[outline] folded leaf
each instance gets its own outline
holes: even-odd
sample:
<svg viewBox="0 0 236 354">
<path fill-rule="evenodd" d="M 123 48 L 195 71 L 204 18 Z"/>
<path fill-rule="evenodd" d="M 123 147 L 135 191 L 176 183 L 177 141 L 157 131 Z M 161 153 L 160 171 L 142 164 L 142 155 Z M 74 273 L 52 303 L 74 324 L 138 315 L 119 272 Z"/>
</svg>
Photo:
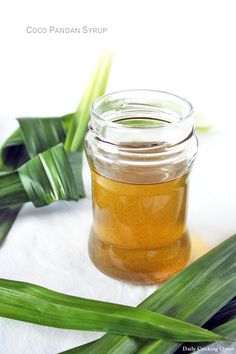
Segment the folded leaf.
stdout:
<svg viewBox="0 0 236 354">
<path fill-rule="evenodd" d="M 2 147 L 0 155 L 0 171 L 9 171 L 14 170 L 39 153 L 44 151 L 51 147 L 65 141 L 65 126 L 68 126 L 70 119 L 72 119 L 72 114 L 61 118 L 20 118 L 19 121 L 21 128 L 17 129 L 7 140 Z M 16 208 L 12 208 L 0 209 L 0 245 L 10 230 L 21 208 L 19 206 Z M 73 171 L 77 186 L 81 197 L 85 196 L 82 178 L 82 171 L 79 169 L 82 168 L 82 157 L 80 152 L 76 158 L 74 155 Z M 17 194 L 14 198 L 14 190 L 12 187 L 12 196 L 8 196 L 6 205 L 11 206 L 28 201 L 28 199 L 22 198 L 22 195 Z M 1 197 L 1 190 L 0 192 L 0 205 L 2 205 L 6 202 Z M 1 184 L 2 194 L 4 191 L 4 185 Z M 20 194 L 24 193 L 21 188 Z"/>
<path fill-rule="evenodd" d="M 29 156 L 26 150 L 21 130 L 17 129 L 6 141 L 4 144 L 1 149 L 0 160 L 1 162 L 0 167 L 1 171 L 5 171 L 14 170 L 29 159 Z"/>
<path fill-rule="evenodd" d="M 62 145 L 58 145 L 38 155 L 19 168 L 19 176 L 30 201 L 32 201 L 35 207 L 40 207 L 59 200 L 78 200 L 79 197 L 76 182 L 66 153 Z"/>
<path fill-rule="evenodd" d="M 31 158 L 44 151 L 60 143 L 64 142 L 66 136 L 62 120 L 61 118 L 19 118 L 18 120 L 20 125 L 22 136 L 23 134 L 23 139 L 26 149 L 28 153 Z"/>
<path fill-rule="evenodd" d="M 1 151 L 2 161 L 2 171 L 8 171 L 17 168 L 32 157 L 36 156 L 38 153 L 43 152 L 56 145 L 64 142 L 66 134 L 66 128 L 70 123 L 71 119 L 74 119 L 74 114 L 70 114 L 59 118 L 56 117 L 52 118 L 19 118 L 18 120 L 21 128 L 15 131 L 4 144 Z M 79 192 L 81 198 L 85 197 L 82 175 L 82 152 L 68 152 L 68 158 L 70 162 Z M 19 152 L 24 157 L 20 160 Z"/>
<path fill-rule="evenodd" d="M 11 167 L 11 169 L 15 169 L 20 166 L 19 159 L 19 152 L 24 152 L 25 155 L 21 162 L 21 164 L 25 162 L 39 153 L 44 151 L 60 143 L 64 142 L 65 138 L 64 117 L 60 118 L 54 117 L 56 118 L 20 118 L 18 119 L 20 126 L 7 140 L 2 147 L 1 151 L 1 155 L 2 163 L 1 170 L 4 170 L 3 166 L 7 167 Z"/>
<path fill-rule="evenodd" d="M 30 200 L 26 192 L 19 176 L 19 174 L 16 170 L 15 172 L 5 173 L 0 175 L 0 186 L 1 184 L 0 193 L 0 208 L 7 208 L 17 206 L 27 202 Z"/>
<path fill-rule="evenodd" d="M 136 308 L 99 301 L 86 299 L 59 293 L 53 291 L 36 285 L 12 280 L 0 279 L 0 316 L 47 326 L 51 326 L 59 328 L 84 330 L 95 331 L 107 331 L 147 338 L 165 338 L 172 341 L 214 341 L 223 337 L 207 330 L 181 321 L 140 308 Z"/>
<path fill-rule="evenodd" d="M 17 171 L 1 175 L 0 180 L 1 187 L 0 194 L 0 208 L 4 208 L 17 205 L 31 201 L 35 207 L 40 207 L 59 200 L 78 200 L 79 196 L 78 189 L 68 157 L 62 144 L 60 144 L 34 157 L 19 168 Z"/>
</svg>

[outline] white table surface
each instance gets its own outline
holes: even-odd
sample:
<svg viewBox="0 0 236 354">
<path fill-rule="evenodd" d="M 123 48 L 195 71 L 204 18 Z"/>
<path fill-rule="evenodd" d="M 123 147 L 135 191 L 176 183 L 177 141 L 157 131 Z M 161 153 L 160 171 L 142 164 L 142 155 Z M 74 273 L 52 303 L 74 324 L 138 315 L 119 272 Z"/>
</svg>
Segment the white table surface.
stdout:
<svg viewBox="0 0 236 354">
<path fill-rule="evenodd" d="M 32 1 L 27 0 L 17 1 L 1 2 L 0 15 L 1 50 L 0 63 L 0 145 L 17 126 L 15 116 L 58 116 L 74 110 L 87 79 L 102 47 L 111 46 L 116 49 L 116 56 L 109 85 L 108 91 L 131 88 L 146 88 L 166 90 L 185 96 L 192 102 L 197 112 L 204 114 L 216 125 L 212 132 L 199 136 L 200 142 L 199 153 L 192 173 L 189 206 L 189 225 L 192 234 L 206 241 L 213 247 L 236 231 L 236 170 L 235 166 L 236 136 L 235 90 L 236 74 L 235 68 L 236 58 L 234 47 L 236 26 L 234 9 L 235 1 L 201 0 L 195 2 L 187 0 L 171 1 L 150 0 L 146 1 L 121 0 L 116 3 L 104 0 L 76 1 L 72 0 Z M 87 197 L 77 203 L 58 203 L 42 209 L 34 209 L 31 204 L 25 205 L 0 251 L 0 277 L 31 282 L 65 293 L 135 306 L 155 290 L 156 286 L 134 286 L 108 278 L 97 270 L 90 262 L 87 252 L 87 243 L 91 220 L 90 177 L 86 166 L 84 172 Z M 0 318 L 0 354 L 54 354 L 97 338 L 102 334 L 49 328 L 7 319 Z M 27 35 L 25 29 L 27 25 L 39 26 L 52 24 L 60 26 L 87 25 L 104 25 L 110 27 L 106 37 L 53 36 Z"/>
</svg>

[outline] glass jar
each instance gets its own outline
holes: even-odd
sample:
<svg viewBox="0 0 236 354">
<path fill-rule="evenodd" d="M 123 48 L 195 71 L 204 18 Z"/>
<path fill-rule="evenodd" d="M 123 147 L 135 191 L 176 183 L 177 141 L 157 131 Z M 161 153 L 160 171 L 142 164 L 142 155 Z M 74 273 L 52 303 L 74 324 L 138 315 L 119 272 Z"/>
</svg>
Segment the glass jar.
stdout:
<svg viewBox="0 0 236 354">
<path fill-rule="evenodd" d="M 91 119 L 88 132 L 85 141 L 85 148 L 92 175 L 93 221 L 89 243 L 89 254 L 96 267 L 106 274 L 118 279 L 145 284 L 150 284 L 164 281 L 185 266 L 189 259 L 191 246 L 186 223 L 188 181 L 191 168 L 197 152 L 197 140 L 192 116 L 193 112 L 192 105 L 185 99 L 169 93 L 151 90 L 129 90 L 108 94 L 96 100 L 91 109 Z"/>
</svg>

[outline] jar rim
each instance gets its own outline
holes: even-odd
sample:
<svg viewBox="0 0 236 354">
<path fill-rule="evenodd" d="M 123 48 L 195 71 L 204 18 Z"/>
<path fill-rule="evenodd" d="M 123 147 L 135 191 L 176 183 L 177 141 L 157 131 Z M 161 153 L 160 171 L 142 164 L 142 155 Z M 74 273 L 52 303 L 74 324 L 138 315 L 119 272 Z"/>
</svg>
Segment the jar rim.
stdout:
<svg viewBox="0 0 236 354">
<path fill-rule="evenodd" d="M 176 94 L 166 91 L 151 89 L 124 89 L 126 90 L 121 90 L 110 92 L 97 98 L 93 103 L 91 106 L 90 111 L 92 116 L 93 116 L 100 121 L 103 122 L 106 120 L 98 114 L 97 115 L 96 109 L 99 104 L 110 96 L 115 96 L 121 94 L 141 93 L 148 94 L 146 93 L 157 94 L 166 95 L 167 97 L 176 99 L 183 103 L 184 106 L 188 108 L 186 114 L 183 115 L 185 116 L 180 116 L 180 117 L 177 121 L 169 122 L 168 121 L 168 126 L 178 125 L 179 123 L 184 121 L 191 117 L 193 113 L 193 107 L 191 103 L 185 98 Z M 124 128 L 133 129 L 158 129 L 163 128 L 163 125 L 156 125 L 156 126 L 146 124 L 148 125 L 142 126 L 130 126 L 128 125 Z M 109 121 L 110 128 L 111 127 L 117 127 L 118 122 L 116 121 Z"/>
<path fill-rule="evenodd" d="M 194 123 L 192 118 L 193 108 L 189 101 L 177 95 L 163 91 L 144 89 L 134 89 L 132 90 L 123 90 L 110 93 L 102 96 L 96 100 L 91 107 L 91 119 L 89 125 L 89 130 L 100 140 L 117 145 L 135 146 L 146 145 L 157 145 L 161 146 L 174 145 L 184 140 L 194 132 Z"/>
</svg>

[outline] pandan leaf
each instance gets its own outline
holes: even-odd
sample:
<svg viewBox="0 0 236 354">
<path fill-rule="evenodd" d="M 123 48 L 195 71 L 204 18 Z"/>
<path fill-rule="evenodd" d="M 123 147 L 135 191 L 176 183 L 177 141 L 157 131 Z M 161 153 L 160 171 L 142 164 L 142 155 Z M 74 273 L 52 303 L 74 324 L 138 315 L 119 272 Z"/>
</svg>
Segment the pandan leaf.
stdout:
<svg viewBox="0 0 236 354">
<path fill-rule="evenodd" d="M 26 161 L 27 161 L 29 157 L 24 145 L 23 138 L 20 129 L 17 129 L 8 139 L 5 143 L 0 152 L 0 176 L 7 171 L 10 171 L 16 169 Z M 0 209 L 0 245 L 2 244 L 10 230 L 20 211 L 21 206 L 16 207 Z M 0 190 L 0 194 L 1 196 L 2 187 Z"/>
<path fill-rule="evenodd" d="M 20 167 L 19 174 L 21 181 L 29 198 L 33 203 L 35 207 L 43 206 L 59 200 L 78 200 L 79 197 L 75 180 L 67 155 L 62 145 L 58 145 L 50 149 L 49 149 L 33 158 L 24 165 Z"/>
<path fill-rule="evenodd" d="M 68 158 L 72 166 L 73 171 L 80 197 L 84 197 L 85 195 L 83 184 L 81 167 L 82 165 L 82 154 L 84 137 L 87 130 L 87 126 L 89 117 L 89 111 L 91 103 L 97 96 L 102 95 L 105 91 L 110 71 L 111 63 L 111 56 L 109 52 L 105 51 L 102 56 L 97 70 L 87 86 L 77 111 L 59 118 L 21 118 L 19 121 L 21 128 L 16 130 L 5 143 L 0 152 L 0 171 L 8 172 L 14 170 L 19 167 L 32 157 L 59 143 L 63 143 L 65 139 L 65 132 L 68 132 L 66 142 L 67 151 L 69 151 Z M 17 215 L 19 213 L 20 207 L 12 209 L 0 210 L 0 220 L 4 219 L 4 223 L 0 229 L 0 244 L 10 230 Z M 69 152 L 73 149 L 73 154 Z"/>
<path fill-rule="evenodd" d="M 82 173 L 82 169 L 83 157 L 82 152 L 72 152 L 68 151 L 67 154 L 68 159 L 73 172 L 73 173 L 76 183 L 78 189 L 79 195 L 80 198 L 84 198 L 86 196 L 85 193 L 83 180 Z"/>
<path fill-rule="evenodd" d="M 18 120 L 20 125 L 22 136 L 23 134 L 23 139 L 26 149 L 28 153 L 31 158 L 44 151 L 60 143 L 64 142 L 66 135 L 63 125 L 62 119 L 58 118 L 19 118 Z"/>
<path fill-rule="evenodd" d="M 4 208 L 19 205 L 31 201 L 35 207 L 39 207 L 44 206 L 59 200 L 78 200 L 79 196 L 78 189 L 68 157 L 62 144 L 60 144 L 39 154 L 20 167 L 17 171 L 1 175 L 0 180 L 1 187 L 0 194 L 0 208 Z"/>
<path fill-rule="evenodd" d="M 208 321 L 204 325 L 203 327 L 209 329 L 213 330 L 214 332 L 226 337 L 231 338 L 235 337 L 236 333 L 236 297 L 230 301 L 221 309 Z M 103 349 L 102 345 L 100 351 L 99 345 L 100 341 L 98 340 L 92 342 L 88 343 L 76 348 L 63 352 L 63 354 L 91 353 L 96 353 L 92 350 L 96 344 L 97 353 L 101 353 Z M 186 348 L 188 348 L 188 353 L 197 352 L 201 349 L 211 344 L 210 342 L 203 342 L 199 343 L 194 342 L 190 343 L 186 343 L 179 348 L 174 354 L 181 354 L 186 351 Z M 122 349 L 120 346 L 120 353 L 122 353 Z M 213 344 L 215 348 L 217 346 Z M 118 337 L 117 335 L 113 338 Z M 231 343 L 226 343 L 229 345 Z"/>
<path fill-rule="evenodd" d="M 29 156 L 26 150 L 21 130 L 18 128 L 6 141 L 2 147 L 0 153 L 0 170 L 3 171 L 10 171 L 14 170 L 20 166 L 22 164 L 29 159 Z"/>
<path fill-rule="evenodd" d="M 172 341 L 200 341 L 213 341 L 226 338 L 202 328 L 162 315 L 144 309 L 98 301 L 62 294 L 36 285 L 12 280 L 0 279 L 0 316 L 42 325 L 60 328 L 71 329 L 95 331 L 108 331 L 112 333 L 116 333 L 132 335 L 147 338 L 164 338 Z"/>
<path fill-rule="evenodd" d="M 10 136 L 4 144 L 1 150 L 0 165 L 0 171 L 9 171 L 14 170 L 26 162 L 31 157 L 42 151 L 49 148 L 54 145 L 64 141 L 65 137 L 64 129 L 62 125 L 62 121 L 58 119 L 55 120 L 55 127 L 54 124 L 54 119 L 28 119 L 20 119 L 21 129 L 19 128 Z M 21 205 L 12 208 L 0 209 L 0 246 L 10 230 L 21 208 Z M 3 184 L 1 184 L 0 199 L 0 204 L 4 203 L 1 196 L 1 191 L 3 194 Z M 78 175 L 78 184 L 81 185 L 82 181 L 80 175 Z M 24 198 L 19 198 L 23 204 L 27 200 Z M 16 200 L 12 203 L 20 204 Z M 27 152 L 26 145 L 29 150 Z M 82 184 L 81 190 L 83 190 L 83 186 Z M 12 192 L 14 192 L 14 188 L 12 188 Z M 18 193 L 16 197 L 19 197 Z"/>
<path fill-rule="evenodd" d="M 110 50 L 104 50 L 101 56 L 100 60 L 96 69 L 90 80 L 87 85 L 74 117 L 69 126 L 68 133 L 66 138 L 65 145 L 66 150 L 71 151 L 80 151 L 83 149 L 83 145 L 84 137 L 86 133 L 88 128 L 88 124 L 90 116 L 90 107 L 95 99 L 105 93 L 106 88 L 110 72 L 112 61 L 112 56 Z"/>
<path fill-rule="evenodd" d="M 203 325 L 228 302 L 235 296 L 236 292 L 236 234 L 235 234 L 200 258 L 191 264 L 168 281 L 140 304 L 140 307 L 176 318 L 199 325 Z M 90 353 L 117 354 L 123 353 L 127 354 L 140 353 L 145 353 L 166 354 L 173 353 L 180 347 L 181 343 L 172 343 L 162 340 L 155 341 L 150 344 L 145 340 L 131 337 L 106 334 L 101 339 L 73 349 L 72 353 L 81 353 L 86 354 Z"/>
<path fill-rule="evenodd" d="M 29 201 L 29 199 L 26 192 L 25 191 L 19 176 L 19 174 L 16 170 L 15 172 L 5 173 L 0 175 L 0 183 L 1 187 L 0 192 L 0 208 L 5 208 L 14 207 L 20 205 Z"/>
</svg>

